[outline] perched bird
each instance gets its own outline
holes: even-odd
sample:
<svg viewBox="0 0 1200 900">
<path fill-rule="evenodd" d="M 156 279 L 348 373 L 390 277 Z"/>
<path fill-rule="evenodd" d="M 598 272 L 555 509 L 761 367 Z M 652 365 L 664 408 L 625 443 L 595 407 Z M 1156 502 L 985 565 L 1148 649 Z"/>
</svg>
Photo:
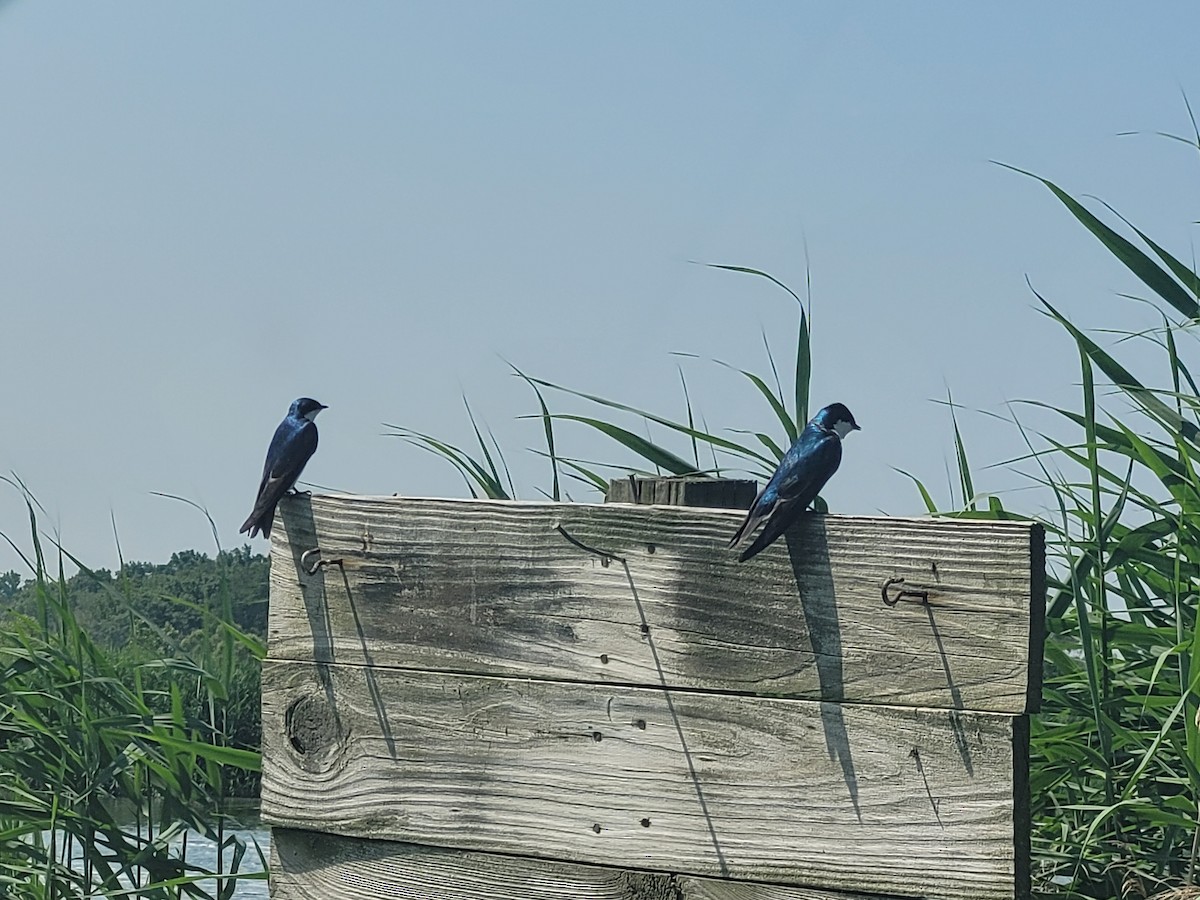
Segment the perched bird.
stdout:
<svg viewBox="0 0 1200 900">
<path fill-rule="evenodd" d="M 743 543 L 760 523 L 766 520 L 766 524 L 759 536 L 738 558 L 744 562 L 761 552 L 787 530 L 815 498 L 839 466 L 842 454 L 841 441 L 849 433 L 860 428 L 847 407 L 840 403 L 834 403 L 820 410 L 805 427 L 787 452 L 776 471 L 756 499 L 744 521 L 728 545 L 733 548 Z"/>
<path fill-rule="evenodd" d="M 277 504 L 283 495 L 294 486 L 306 464 L 317 449 L 318 434 L 314 419 L 326 406 L 310 398 L 299 398 L 292 403 L 287 415 L 276 429 L 266 456 L 262 478 L 253 510 L 238 533 L 247 533 L 252 539 L 260 531 L 264 537 L 269 537 Z"/>
</svg>

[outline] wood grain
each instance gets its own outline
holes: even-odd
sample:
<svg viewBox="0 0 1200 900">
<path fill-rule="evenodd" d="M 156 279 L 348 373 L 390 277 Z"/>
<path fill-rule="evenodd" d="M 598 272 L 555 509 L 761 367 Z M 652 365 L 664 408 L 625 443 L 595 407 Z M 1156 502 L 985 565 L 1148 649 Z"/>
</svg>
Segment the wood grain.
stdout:
<svg viewBox="0 0 1200 900">
<path fill-rule="evenodd" d="M 263 816 L 270 824 L 430 845 L 674 871 L 682 874 L 937 898 L 1011 898 L 1027 888 L 1014 819 L 1015 797 L 1028 789 L 1019 763 L 1027 738 L 1027 718 L 954 711 L 837 704 L 530 680 L 269 661 L 263 671 Z"/>
<path fill-rule="evenodd" d="M 662 507 L 316 496 L 281 502 L 281 525 L 273 533 L 269 643 L 272 658 L 632 685 L 659 685 L 788 697 L 1021 713 L 1038 708 L 1044 598 L 1041 527 L 1029 523 L 807 516 L 787 537 L 747 564 L 724 548 L 742 516 L 736 511 Z M 904 588 L 927 593 L 928 604 L 903 600 L 891 609 L 882 603 L 881 587 L 891 578 L 905 578 Z M 301 556 L 316 547 L 327 565 L 311 576 L 301 571 Z M 654 643 L 643 632 L 639 602 Z M 620 558 L 600 557 L 579 544 Z"/>
<path fill-rule="evenodd" d="M 498 854 L 488 854 L 387 841 L 366 840 L 288 829 L 274 829 L 272 834 L 271 893 L 273 900 L 508 900 L 889 900 L 882 895 L 834 892 L 795 887 L 718 880 L 542 860 Z"/>
</svg>

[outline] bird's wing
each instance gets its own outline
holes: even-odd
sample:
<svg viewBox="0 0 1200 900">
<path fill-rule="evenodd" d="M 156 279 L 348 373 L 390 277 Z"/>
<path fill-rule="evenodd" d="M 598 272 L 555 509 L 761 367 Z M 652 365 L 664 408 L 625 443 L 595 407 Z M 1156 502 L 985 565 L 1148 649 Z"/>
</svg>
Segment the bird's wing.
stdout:
<svg viewBox="0 0 1200 900">
<path fill-rule="evenodd" d="M 807 508 L 840 465 L 842 454 L 841 440 L 835 435 L 821 432 L 803 434 L 789 451 L 775 476 L 779 479 L 776 488 L 780 500 L 799 505 L 799 512 Z"/>
<path fill-rule="evenodd" d="M 317 448 L 318 436 L 316 427 L 313 423 L 306 421 L 298 426 L 286 422 L 278 428 L 271 442 L 264 467 L 264 478 L 286 478 L 290 473 L 298 476 Z"/>
<path fill-rule="evenodd" d="M 243 531 L 249 530 L 257 524 L 264 534 L 269 535 L 271 520 L 278 501 L 295 483 L 306 464 L 317 448 L 318 438 L 316 427 L 309 421 L 298 427 L 285 420 L 277 429 L 268 450 L 263 473 L 254 508 L 243 527 Z"/>
</svg>

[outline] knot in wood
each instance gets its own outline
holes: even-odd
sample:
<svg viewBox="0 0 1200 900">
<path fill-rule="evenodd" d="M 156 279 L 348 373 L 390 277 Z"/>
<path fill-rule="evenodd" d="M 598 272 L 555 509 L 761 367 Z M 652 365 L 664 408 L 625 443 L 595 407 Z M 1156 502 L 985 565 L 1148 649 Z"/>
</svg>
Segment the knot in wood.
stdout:
<svg viewBox="0 0 1200 900">
<path fill-rule="evenodd" d="M 327 758 L 336 751 L 341 742 L 341 731 L 336 716 L 324 698 L 307 695 L 298 698 L 289 705 L 285 715 L 285 727 L 288 739 L 294 750 L 307 761 L 311 760 L 317 762 Z"/>
</svg>

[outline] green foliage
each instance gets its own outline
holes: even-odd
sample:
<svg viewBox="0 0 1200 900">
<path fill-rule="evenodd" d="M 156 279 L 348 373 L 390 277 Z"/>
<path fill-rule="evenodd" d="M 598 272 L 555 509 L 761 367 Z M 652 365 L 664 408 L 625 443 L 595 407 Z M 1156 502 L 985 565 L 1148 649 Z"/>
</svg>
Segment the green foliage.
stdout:
<svg viewBox="0 0 1200 900">
<path fill-rule="evenodd" d="M 82 569 L 65 580 L 64 591 L 70 598 L 75 622 L 104 653 L 122 681 L 139 681 L 155 713 L 169 713 L 170 685 L 180 680 L 180 670 L 169 662 L 177 658 L 209 659 L 221 655 L 227 636 L 225 622 L 232 623 L 233 647 L 227 675 L 215 688 L 224 695 L 225 729 L 233 747 L 256 749 L 261 740 L 259 667 L 256 649 L 265 638 L 269 560 L 245 547 L 219 551 L 215 558 L 194 550 L 177 551 L 165 565 L 126 561 L 117 572 Z M 36 618 L 40 602 L 36 578 L 0 596 L 0 623 L 8 615 Z M 200 717 L 208 706 L 208 688 L 199 681 L 192 681 L 180 692 L 188 715 Z M 258 772 L 235 772 L 227 787 L 234 796 L 258 796 Z M 0 586 L 21 582 L 17 572 L 0 575 Z M 230 618 L 221 618 L 227 605 Z"/>
<path fill-rule="evenodd" d="M 133 887 L 142 898 L 209 897 L 200 882 L 208 874 L 187 861 L 185 831 L 190 828 L 212 839 L 218 846 L 217 898 L 231 898 L 242 868 L 247 852 L 263 855 L 231 832 L 230 796 L 237 786 L 250 787 L 259 768 L 258 733 L 239 730 L 235 723 L 248 722 L 247 707 L 257 695 L 258 663 L 265 651 L 260 640 L 240 630 L 234 621 L 232 588 L 252 562 L 247 553 L 235 553 L 198 601 L 176 598 L 198 627 L 180 638 L 174 622 L 156 622 L 133 604 L 150 598 L 133 590 L 133 583 L 157 573 L 156 587 L 189 583 L 180 573 L 205 568 L 197 555 L 181 554 L 164 567 L 122 567 L 123 578 L 90 571 L 60 548 L 57 575 L 49 570 L 40 541 L 34 502 L 26 495 L 33 549 L 26 559 L 34 578 L 13 593 L 0 635 L 0 896 L 46 900 L 116 895 Z M 118 609 L 130 620 L 127 645 L 119 652 L 108 650 L 92 631 L 119 618 Z M 79 574 L 68 580 L 62 571 L 67 561 L 80 566 Z M 76 613 L 86 608 L 94 618 L 90 626 Z"/>
<path fill-rule="evenodd" d="M 105 569 L 81 570 L 67 579 L 66 589 L 73 599 L 80 624 L 96 642 L 112 650 L 132 645 L 134 651 L 160 652 L 164 634 L 173 642 L 196 643 L 207 628 L 206 612 L 219 612 L 223 589 L 230 593 L 235 625 L 241 630 L 262 637 L 266 629 L 268 557 L 251 553 L 248 546 L 220 552 L 215 558 L 194 550 L 179 551 L 165 564 L 125 562 L 116 573 Z M 21 583 L 17 572 L 0 575 L 0 607 L 31 615 L 37 610 L 36 581 Z M 138 611 L 131 617 L 130 607 Z"/>
<path fill-rule="evenodd" d="M 0 601 L 7 601 L 14 597 L 18 591 L 21 585 L 21 578 L 19 573 L 15 571 L 10 571 L 0 575 Z"/>
</svg>

